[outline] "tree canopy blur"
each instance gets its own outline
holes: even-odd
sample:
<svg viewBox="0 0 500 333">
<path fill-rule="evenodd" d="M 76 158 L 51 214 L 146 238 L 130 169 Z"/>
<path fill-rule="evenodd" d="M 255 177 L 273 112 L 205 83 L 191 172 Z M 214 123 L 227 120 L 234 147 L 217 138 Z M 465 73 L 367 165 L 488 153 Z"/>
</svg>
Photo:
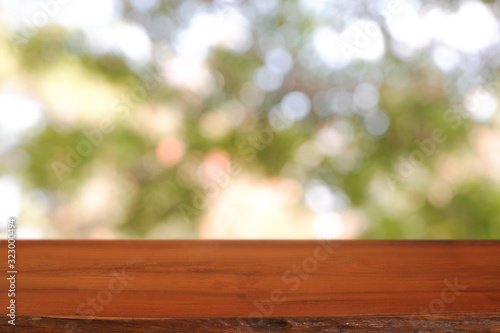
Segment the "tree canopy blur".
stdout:
<svg viewBox="0 0 500 333">
<path fill-rule="evenodd" d="M 500 2 L 395 0 L 365 1 L 320 0 L 316 1 L 169 1 L 147 0 L 85 2 L 80 0 L 62 3 L 52 0 L 37 3 L 0 1 L 0 153 L 1 159 L 0 198 L 6 205 L 2 213 L 19 215 L 21 237 L 68 238 L 281 238 L 500 238 L 500 119 L 498 111 L 499 22 Z"/>
</svg>

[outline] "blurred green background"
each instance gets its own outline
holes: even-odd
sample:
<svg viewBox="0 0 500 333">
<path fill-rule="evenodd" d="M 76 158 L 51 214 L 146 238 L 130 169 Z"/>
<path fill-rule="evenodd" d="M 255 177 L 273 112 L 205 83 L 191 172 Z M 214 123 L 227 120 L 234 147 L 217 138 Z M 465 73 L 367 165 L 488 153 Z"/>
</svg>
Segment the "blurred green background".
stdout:
<svg viewBox="0 0 500 333">
<path fill-rule="evenodd" d="M 498 110 L 499 23 L 500 1 L 281 1 L 112 1 L 0 1 L 0 208 L 5 225 L 7 216 L 18 216 L 18 238 L 336 238 L 417 239 L 498 238 L 500 234 L 500 120 Z"/>
</svg>

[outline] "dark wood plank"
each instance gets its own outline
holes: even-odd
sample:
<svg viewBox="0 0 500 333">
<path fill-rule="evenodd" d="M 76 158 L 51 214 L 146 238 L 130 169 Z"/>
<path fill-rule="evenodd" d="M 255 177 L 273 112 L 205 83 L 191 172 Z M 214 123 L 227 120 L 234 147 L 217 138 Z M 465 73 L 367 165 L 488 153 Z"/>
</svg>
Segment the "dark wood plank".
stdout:
<svg viewBox="0 0 500 333">
<path fill-rule="evenodd" d="M 385 332 L 389 333 L 414 332 L 500 332 L 499 322 L 500 318 L 497 314 L 460 314 L 458 315 L 418 315 L 410 317 L 406 316 L 371 316 L 306 318 L 300 317 L 286 318 L 265 318 L 258 321 L 246 319 L 228 318 L 193 319 L 125 319 L 121 318 L 105 319 L 98 318 L 87 322 L 82 319 L 78 320 L 65 318 L 41 317 L 21 317 L 16 325 L 16 329 L 27 332 L 48 332 L 55 333 L 78 332 L 123 332 L 127 333 L 144 332 L 203 332 L 207 333 L 226 332 L 274 332 L 278 333 L 287 332 Z"/>
<path fill-rule="evenodd" d="M 115 331 L 174 332 L 192 331 L 207 332 L 237 331 L 262 332 L 341 331 L 426 331 L 500 331 L 500 242 L 491 241 L 91 241 L 18 241 L 16 295 L 17 331 L 44 332 L 100 332 Z M 0 329 L 10 329 L 4 316 Z M 5 294 L 0 303 L 5 310 L 8 300 Z M 8 290 L 7 280 L 2 278 L 2 290 Z M 2 241 L 0 248 L 6 254 L 6 242 Z M 0 266 L 6 272 L 6 258 Z"/>
</svg>

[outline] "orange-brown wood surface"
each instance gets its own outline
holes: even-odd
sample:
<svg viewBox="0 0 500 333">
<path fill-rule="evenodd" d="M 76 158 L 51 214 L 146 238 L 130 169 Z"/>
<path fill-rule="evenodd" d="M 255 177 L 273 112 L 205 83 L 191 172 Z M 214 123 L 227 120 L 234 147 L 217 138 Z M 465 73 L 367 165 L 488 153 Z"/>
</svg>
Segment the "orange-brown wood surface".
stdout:
<svg viewBox="0 0 500 333">
<path fill-rule="evenodd" d="M 135 332 L 176 332 L 191 331 L 210 332 L 233 331 L 265 332 L 306 331 L 425 331 L 500 331 L 500 242 L 492 241 L 16 241 L 16 308 L 17 324 L 15 328 L 7 324 L 7 316 L 0 323 L 1 331 L 62 332 Z M 3 240 L 0 247 L 3 252 L 2 271 L 7 272 L 7 244 Z M 9 303 L 5 291 L 0 304 L 4 310 Z M 2 281 L 2 291 L 9 288 L 5 277 Z"/>
</svg>

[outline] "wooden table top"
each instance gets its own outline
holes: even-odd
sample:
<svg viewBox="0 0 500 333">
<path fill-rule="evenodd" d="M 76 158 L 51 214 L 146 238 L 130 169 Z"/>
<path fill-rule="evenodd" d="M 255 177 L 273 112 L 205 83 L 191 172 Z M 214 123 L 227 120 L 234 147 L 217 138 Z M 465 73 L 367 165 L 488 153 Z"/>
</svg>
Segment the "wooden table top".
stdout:
<svg viewBox="0 0 500 333">
<path fill-rule="evenodd" d="M 43 241 L 18 240 L 16 244 L 16 326 L 9 325 L 5 316 L 0 323 L 0 332 L 273 332 L 468 332 L 473 331 L 500 332 L 500 241 L 191 241 L 101 241 L 97 240 Z M 0 245 L 4 260 L 0 264 L 3 271 L 7 271 L 7 241 L 2 241 Z M 3 310 L 10 304 L 5 291 L 0 299 Z M 9 290 L 9 280 L 3 278 L 1 284 L 4 291 Z"/>
</svg>

